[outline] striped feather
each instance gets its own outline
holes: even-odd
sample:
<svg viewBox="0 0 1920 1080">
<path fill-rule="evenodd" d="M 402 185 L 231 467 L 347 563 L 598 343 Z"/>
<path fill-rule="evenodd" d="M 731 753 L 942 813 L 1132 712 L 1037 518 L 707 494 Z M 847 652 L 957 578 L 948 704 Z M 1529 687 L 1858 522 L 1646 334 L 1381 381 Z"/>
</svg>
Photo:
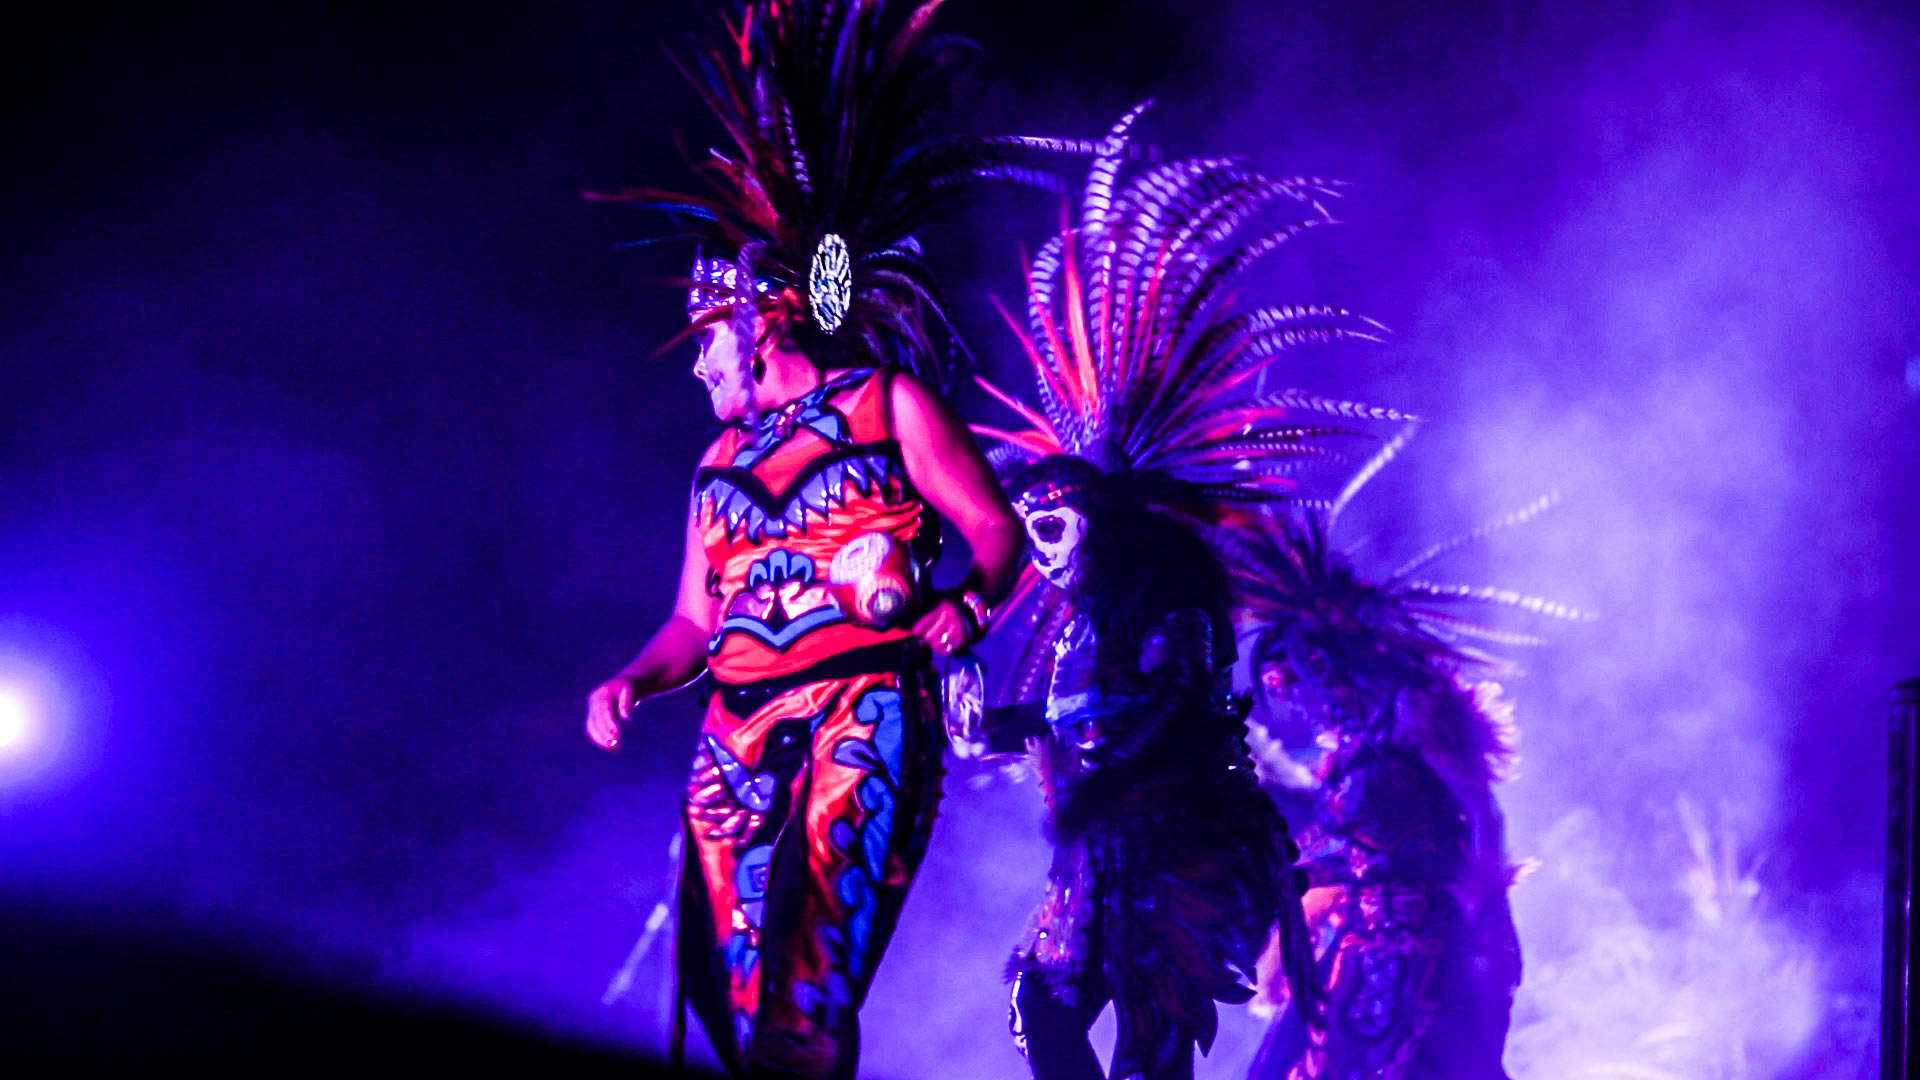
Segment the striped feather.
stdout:
<svg viewBox="0 0 1920 1080">
<path fill-rule="evenodd" d="M 1361 467 L 1348 482 L 1337 496 L 1327 517 L 1327 527 L 1330 531 L 1344 509 L 1366 484 L 1396 458 L 1418 431 L 1418 422 L 1409 422 Z"/>
<path fill-rule="evenodd" d="M 1395 570 L 1390 576 L 1390 580 L 1400 580 L 1446 555 L 1506 530 L 1528 522 L 1560 503 L 1560 494 L 1556 491 L 1550 491 L 1526 506 L 1466 533 L 1430 547 Z"/>
<path fill-rule="evenodd" d="M 1407 594 L 1438 600 L 1471 601 L 1509 607 L 1568 621 L 1594 621 L 1595 615 L 1550 599 L 1524 594 L 1512 589 L 1495 586 L 1475 586 L 1435 583 L 1423 581 L 1408 581 L 1401 586 Z"/>
</svg>

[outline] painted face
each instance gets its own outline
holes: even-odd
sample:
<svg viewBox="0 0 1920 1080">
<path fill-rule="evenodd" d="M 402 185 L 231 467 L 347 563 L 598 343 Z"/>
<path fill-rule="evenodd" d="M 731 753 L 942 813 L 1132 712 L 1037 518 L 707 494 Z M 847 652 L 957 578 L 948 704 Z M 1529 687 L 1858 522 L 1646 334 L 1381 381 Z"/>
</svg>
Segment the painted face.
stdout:
<svg viewBox="0 0 1920 1080">
<path fill-rule="evenodd" d="M 691 373 L 706 387 L 715 416 L 726 423 L 740 419 L 750 412 L 752 387 L 749 371 L 753 350 L 751 340 L 744 336 L 735 319 L 721 319 L 707 326 L 697 338 L 698 354 Z"/>
<path fill-rule="evenodd" d="M 1024 517 L 1024 525 L 1032 544 L 1032 561 L 1035 567 L 1050 584 L 1063 589 L 1070 587 L 1080 571 L 1080 550 L 1088 525 L 1085 515 L 1070 506 L 1056 506 L 1027 512 Z"/>
<path fill-rule="evenodd" d="M 1319 711 L 1311 708 L 1306 703 L 1300 680 L 1290 660 L 1259 667 L 1260 699 L 1263 706 L 1262 720 L 1271 737 L 1289 747 L 1299 747 L 1315 745 L 1319 731 Z"/>
<path fill-rule="evenodd" d="M 1334 749 L 1344 738 L 1364 731 L 1363 702 L 1356 687 L 1322 650 L 1310 646 L 1295 650 L 1293 654 L 1261 669 L 1260 676 L 1269 727 L 1288 745 L 1317 745 L 1324 749 Z"/>
</svg>

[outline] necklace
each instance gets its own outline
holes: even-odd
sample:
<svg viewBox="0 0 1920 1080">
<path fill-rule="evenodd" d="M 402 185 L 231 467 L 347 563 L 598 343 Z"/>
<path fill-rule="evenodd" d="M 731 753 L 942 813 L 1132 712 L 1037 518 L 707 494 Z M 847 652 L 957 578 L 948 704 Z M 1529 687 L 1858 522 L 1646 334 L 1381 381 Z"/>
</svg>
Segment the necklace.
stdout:
<svg viewBox="0 0 1920 1080">
<path fill-rule="evenodd" d="M 812 390 L 762 414 L 761 429 L 782 441 L 792 436 L 797 429 L 802 412 L 817 405 L 828 389 L 823 372 L 815 368 L 816 382 Z"/>
</svg>

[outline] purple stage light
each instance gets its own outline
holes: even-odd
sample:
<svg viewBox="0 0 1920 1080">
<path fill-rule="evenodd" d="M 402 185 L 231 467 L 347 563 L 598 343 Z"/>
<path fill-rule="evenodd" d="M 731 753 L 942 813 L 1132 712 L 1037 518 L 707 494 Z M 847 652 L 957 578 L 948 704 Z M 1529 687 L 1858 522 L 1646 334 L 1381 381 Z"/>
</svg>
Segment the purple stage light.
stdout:
<svg viewBox="0 0 1920 1080">
<path fill-rule="evenodd" d="M 62 757 L 60 731 L 53 725 L 45 678 L 35 678 L 38 672 L 24 671 L 14 658 L 0 654 L 0 814 L 8 811 L 21 796 L 46 787 Z"/>
<path fill-rule="evenodd" d="M 82 737 L 83 720 L 95 711 L 81 705 L 102 698 L 92 668 L 67 639 L 46 626 L 18 619 L 0 620 L 0 792 L 10 799 L 59 786 L 76 774 L 86 755 L 79 751 L 92 741 Z"/>
<path fill-rule="evenodd" d="M 7 654 L 0 645 L 0 788 L 12 788 L 41 776 L 59 761 L 64 732 L 62 697 L 50 672 L 29 658 Z"/>
<path fill-rule="evenodd" d="M 10 756 L 30 751 L 35 724 L 35 709 L 24 690 L 11 687 L 0 688 L 0 755 Z"/>
</svg>

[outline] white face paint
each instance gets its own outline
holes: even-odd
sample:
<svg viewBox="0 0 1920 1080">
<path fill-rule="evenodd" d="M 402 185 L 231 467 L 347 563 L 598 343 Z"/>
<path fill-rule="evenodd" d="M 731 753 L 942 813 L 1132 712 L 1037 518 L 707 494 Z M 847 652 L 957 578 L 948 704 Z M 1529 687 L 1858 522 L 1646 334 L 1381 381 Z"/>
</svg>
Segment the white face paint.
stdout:
<svg viewBox="0 0 1920 1080">
<path fill-rule="evenodd" d="M 743 338 L 733 320 L 723 319 L 704 328 L 697 338 L 698 353 L 692 372 L 708 391 L 714 415 L 725 423 L 740 419 L 752 410 L 752 388 L 749 367 L 753 351 L 752 342 Z"/>
<path fill-rule="evenodd" d="M 1080 570 L 1080 548 L 1086 534 L 1088 524 L 1085 515 L 1073 507 L 1057 506 L 1031 511 L 1024 516 L 1024 525 L 1033 545 L 1032 560 L 1035 567 L 1050 584 L 1063 589 L 1070 587 Z"/>
</svg>

